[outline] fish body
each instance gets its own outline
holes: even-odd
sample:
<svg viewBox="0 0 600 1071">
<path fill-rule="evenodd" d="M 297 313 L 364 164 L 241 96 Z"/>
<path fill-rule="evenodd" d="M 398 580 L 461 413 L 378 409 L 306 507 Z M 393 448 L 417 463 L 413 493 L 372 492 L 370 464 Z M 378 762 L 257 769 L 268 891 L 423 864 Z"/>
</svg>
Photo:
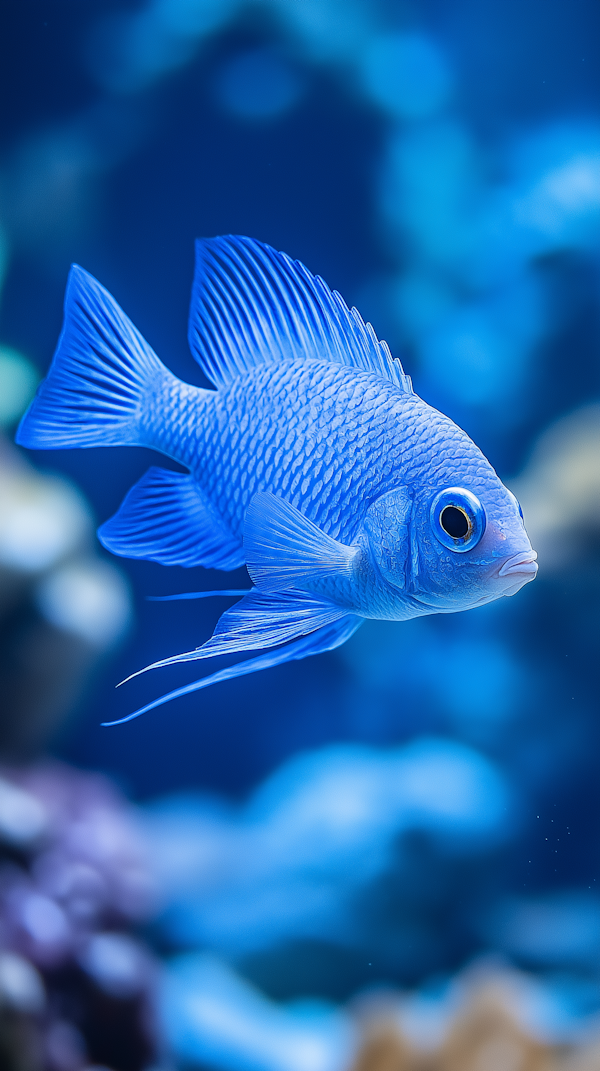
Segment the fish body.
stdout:
<svg viewBox="0 0 600 1071">
<path fill-rule="evenodd" d="M 415 395 L 409 379 L 368 325 L 304 267 L 256 241 L 232 236 L 199 242 L 189 332 L 192 352 L 217 389 L 208 390 L 183 383 L 168 371 L 106 291 L 82 269 L 73 267 L 65 303 L 65 324 L 51 370 L 19 429 L 18 442 L 31 447 L 142 445 L 155 448 L 186 466 L 187 474 L 152 468 L 129 493 L 118 513 L 98 531 L 102 542 L 115 553 L 175 564 L 234 569 L 246 564 L 255 587 L 221 618 L 213 637 L 200 648 L 154 665 L 289 643 L 286 648 L 195 682 L 196 686 L 339 645 L 365 618 L 404 619 L 425 614 L 467 609 L 518 590 L 538 569 L 516 500 L 466 433 Z"/>
</svg>

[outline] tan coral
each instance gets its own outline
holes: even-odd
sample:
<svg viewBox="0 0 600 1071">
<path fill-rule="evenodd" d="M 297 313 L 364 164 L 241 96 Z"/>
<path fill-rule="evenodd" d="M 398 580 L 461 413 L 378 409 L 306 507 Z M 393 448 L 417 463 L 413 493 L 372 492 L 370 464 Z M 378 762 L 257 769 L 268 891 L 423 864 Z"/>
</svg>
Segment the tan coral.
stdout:
<svg viewBox="0 0 600 1071">
<path fill-rule="evenodd" d="M 517 1022 L 507 1005 L 505 987 L 500 983 L 491 980 L 473 991 L 470 1000 L 453 1025 L 436 1063 L 436 1071 L 517 1071 L 555 1071 L 552 1049 L 529 1036 Z"/>
<path fill-rule="evenodd" d="M 558 1065 L 557 1071 L 600 1071 L 600 1040 L 596 1040 L 591 1043 L 579 1047 L 562 1060 Z"/>
<path fill-rule="evenodd" d="M 358 1057 L 352 1071 L 435 1071 L 435 1065 L 431 1055 L 416 1051 L 404 1036 L 396 1022 L 383 1019 L 370 1025 L 365 1032 L 365 1038 Z"/>
<path fill-rule="evenodd" d="M 444 1011 L 437 1026 L 432 1022 L 431 1037 L 422 1035 L 419 1042 L 413 1040 L 406 1014 L 408 996 L 398 994 L 394 999 L 389 993 L 378 1002 L 372 999 L 356 1009 L 364 1040 L 352 1071 L 600 1071 L 600 1045 L 586 1049 L 567 1049 L 544 1042 L 530 1033 L 522 1021 L 521 1013 L 527 985 L 527 977 L 507 969 L 478 969 L 465 972 L 459 980 L 452 1001 L 454 1008 L 446 1018 L 449 1008 Z"/>
</svg>

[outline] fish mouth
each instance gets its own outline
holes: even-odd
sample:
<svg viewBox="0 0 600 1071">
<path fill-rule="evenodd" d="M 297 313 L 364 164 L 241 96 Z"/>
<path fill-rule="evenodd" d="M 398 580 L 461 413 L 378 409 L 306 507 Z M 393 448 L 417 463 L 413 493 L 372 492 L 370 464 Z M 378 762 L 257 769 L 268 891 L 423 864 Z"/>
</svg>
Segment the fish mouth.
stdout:
<svg viewBox="0 0 600 1071">
<path fill-rule="evenodd" d="M 527 583 L 533 580 L 538 572 L 537 555 L 535 551 L 531 550 L 525 553 L 521 552 L 511 557 L 504 562 L 497 575 L 508 583 L 503 593 L 507 597 L 515 594 Z"/>
<path fill-rule="evenodd" d="M 522 552 L 515 555 L 505 561 L 498 572 L 500 578 L 516 575 L 525 575 L 532 578 L 536 575 L 538 570 L 537 561 L 537 553 L 532 550 L 525 553 Z"/>
</svg>

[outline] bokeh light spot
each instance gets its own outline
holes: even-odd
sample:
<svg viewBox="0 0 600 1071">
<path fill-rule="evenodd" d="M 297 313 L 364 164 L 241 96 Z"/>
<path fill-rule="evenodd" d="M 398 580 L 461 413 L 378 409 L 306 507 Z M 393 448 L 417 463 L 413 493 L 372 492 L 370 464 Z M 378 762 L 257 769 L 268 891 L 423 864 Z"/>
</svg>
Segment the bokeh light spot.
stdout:
<svg viewBox="0 0 600 1071">
<path fill-rule="evenodd" d="M 402 34 L 386 34 L 373 38 L 368 44 L 363 57 L 361 75 L 366 94 L 378 105 L 393 115 L 406 119 L 422 119 L 435 113 L 445 105 L 451 93 L 451 75 L 443 55 L 432 40 L 424 34 L 414 32 Z"/>
<path fill-rule="evenodd" d="M 34 367 L 27 359 L 14 349 L 0 345 L 0 428 L 6 428 L 16 423 L 27 407 L 35 392 L 39 377 Z"/>
<path fill-rule="evenodd" d="M 242 119 L 258 121 L 274 119 L 282 115 L 298 104 L 305 92 L 306 84 L 299 72 L 286 60 L 269 49 L 261 48 L 240 54 L 231 59 L 220 69 L 215 80 L 215 90 L 218 101 L 227 112 Z"/>
</svg>

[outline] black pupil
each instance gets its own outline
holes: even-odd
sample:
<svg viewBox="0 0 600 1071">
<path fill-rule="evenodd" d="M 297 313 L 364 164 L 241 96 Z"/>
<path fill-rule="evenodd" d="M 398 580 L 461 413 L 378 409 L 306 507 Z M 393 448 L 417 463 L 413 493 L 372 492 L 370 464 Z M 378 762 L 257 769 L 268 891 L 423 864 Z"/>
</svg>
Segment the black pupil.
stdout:
<svg viewBox="0 0 600 1071">
<path fill-rule="evenodd" d="M 448 506 L 443 509 L 440 518 L 440 522 L 445 532 L 453 538 L 459 539 L 465 537 L 469 530 L 469 523 L 466 514 L 459 508 L 452 506 Z"/>
</svg>

